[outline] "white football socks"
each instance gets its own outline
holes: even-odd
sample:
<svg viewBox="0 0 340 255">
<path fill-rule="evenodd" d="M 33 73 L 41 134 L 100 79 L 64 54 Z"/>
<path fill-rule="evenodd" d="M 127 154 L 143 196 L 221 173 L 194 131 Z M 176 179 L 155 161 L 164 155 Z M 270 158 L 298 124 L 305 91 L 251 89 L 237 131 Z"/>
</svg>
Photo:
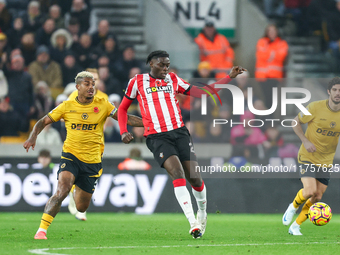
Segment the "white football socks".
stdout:
<svg viewBox="0 0 340 255">
<path fill-rule="evenodd" d="M 191 199 L 189 192 L 186 187 L 187 186 L 176 186 L 178 187 L 174 187 L 175 195 L 182 209 L 190 224 L 190 225 L 194 224 L 196 220 L 195 217 L 192 206 Z"/>
<path fill-rule="evenodd" d="M 196 200 L 198 208 L 198 213 L 197 211 L 198 216 L 200 219 L 204 219 L 206 216 L 207 201 L 206 198 L 206 188 L 204 184 L 204 187 L 202 191 L 201 192 L 197 191 L 193 188 L 192 187 L 192 192 Z"/>
</svg>

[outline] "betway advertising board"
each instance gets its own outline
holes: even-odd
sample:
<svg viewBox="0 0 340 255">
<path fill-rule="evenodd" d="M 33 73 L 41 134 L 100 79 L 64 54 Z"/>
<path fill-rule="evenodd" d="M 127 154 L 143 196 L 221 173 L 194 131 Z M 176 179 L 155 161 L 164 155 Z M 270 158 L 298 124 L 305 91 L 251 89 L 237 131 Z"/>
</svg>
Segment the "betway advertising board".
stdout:
<svg viewBox="0 0 340 255">
<path fill-rule="evenodd" d="M 140 214 L 151 214 L 156 212 L 183 213 L 175 197 L 172 182 L 165 170 L 157 166 L 157 163 L 152 160 L 147 160 L 152 166 L 152 170 L 146 171 L 119 171 L 116 166 L 124 159 L 104 159 L 103 164 L 104 172 L 97 184 L 88 212 L 130 212 Z M 207 189 L 208 213 L 283 213 L 288 205 L 302 186 L 298 176 L 294 178 L 265 178 L 244 178 L 240 176 L 235 176 L 230 178 L 225 175 L 220 175 L 215 179 L 211 173 L 202 172 Z M 57 178 L 58 164 L 51 168 L 43 169 L 39 168 L 31 158 L 16 158 L 8 159 L 0 158 L 0 212 L 31 212 L 35 211 L 42 212 L 46 203 L 57 187 Z M 340 206 L 338 202 L 340 195 L 340 178 L 333 178 L 322 200 L 331 206 L 333 212 L 340 212 Z M 67 196 L 62 205 L 61 211 L 68 212 L 67 206 L 69 201 Z M 199 160 L 199 164 L 211 164 L 213 160 Z M 192 196 L 193 205 L 196 209 L 196 202 Z M 187 182 L 187 186 L 190 192 L 191 186 Z M 53 159 L 53 162 L 58 162 L 58 159 Z"/>
</svg>

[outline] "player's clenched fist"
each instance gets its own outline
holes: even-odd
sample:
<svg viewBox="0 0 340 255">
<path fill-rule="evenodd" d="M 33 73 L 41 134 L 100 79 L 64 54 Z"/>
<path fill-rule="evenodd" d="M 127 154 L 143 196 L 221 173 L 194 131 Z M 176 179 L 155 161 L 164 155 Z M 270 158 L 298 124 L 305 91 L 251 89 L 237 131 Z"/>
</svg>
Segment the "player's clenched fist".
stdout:
<svg viewBox="0 0 340 255">
<path fill-rule="evenodd" d="M 123 142 L 126 144 L 130 143 L 134 138 L 132 133 L 128 132 L 124 132 L 126 133 L 123 133 L 121 137 Z"/>
</svg>

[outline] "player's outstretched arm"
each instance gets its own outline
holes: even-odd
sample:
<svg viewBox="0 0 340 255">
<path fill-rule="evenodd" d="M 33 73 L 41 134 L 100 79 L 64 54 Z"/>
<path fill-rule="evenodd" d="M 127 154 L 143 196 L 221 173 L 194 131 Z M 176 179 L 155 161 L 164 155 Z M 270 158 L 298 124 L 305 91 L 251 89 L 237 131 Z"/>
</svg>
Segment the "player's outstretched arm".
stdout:
<svg viewBox="0 0 340 255">
<path fill-rule="evenodd" d="M 31 146 L 33 151 L 35 146 L 38 134 L 43 130 L 45 126 L 51 124 L 52 122 L 52 120 L 46 115 L 38 121 L 33 128 L 32 132 L 31 132 L 29 137 L 25 142 L 23 145 L 23 146 L 26 150 L 28 152 Z"/>
<path fill-rule="evenodd" d="M 202 94 L 207 94 L 206 90 L 213 94 L 217 93 L 217 92 L 222 89 L 216 89 L 215 86 L 217 84 L 227 84 L 234 78 L 238 76 L 236 75 L 242 74 L 246 69 L 240 66 L 234 66 L 231 70 L 229 74 L 225 77 L 212 84 L 208 85 L 207 85 L 201 89 L 195 86 L 190 87 L 192 88 L 185 94 L 195 97 L 200 98 Z"/>
<path fill-rule="evenodd" d="M 136 127 L 144 127 L 143 123 L 142 118 L 139 117 L 135 115 L 129 114 L 127 114 L 127 125 L 128 125 Z M 111 117 L 114 119 L 118 121 L 118 111 Z"/>
<path fill-rule="evenodd" d="M 292 120 L 292 125 L 293 129 L 296 134 L 300 139 L 307 151 L 312 153 L 316 151 L 316 148 L 314 144 L 309 141 L 305 135 L 301 125 L 301 123 L 298 116 L 297 115 L 294 119 L 295 121 L 293 121 Z M 297 125 L 295 125 L 295 122 L 296 120 Z"/>
</svg>

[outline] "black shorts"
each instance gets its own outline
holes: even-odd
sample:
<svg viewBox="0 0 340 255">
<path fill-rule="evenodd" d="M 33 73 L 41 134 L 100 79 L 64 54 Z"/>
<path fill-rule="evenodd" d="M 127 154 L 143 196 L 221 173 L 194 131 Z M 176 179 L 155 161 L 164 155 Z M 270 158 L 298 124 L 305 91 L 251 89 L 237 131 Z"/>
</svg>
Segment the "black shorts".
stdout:
<svg viewBox="0 0 340 255">
<path fill-rule="evenodd" d="M 328 186 L 330 179 L 330 171 L 328 171 L 332 168 L 323 167 L 312 163 L 307 161 L 304 161 L 304 163 L 299 163 L 299 172 L 300 178 L 305 177 L 310 177 L 314 178 L 320 182 L 321 183 Z"/>
<path fill-rule="evenodd" d="M 68 153 L 62 152 L 62 155 L 58 172 L 58 177 L 60 172 L 65 171 L 69 171 L 75 176 L 75 180 L 74 184 L 83 190 L 89 193 L 93 194 L 98 179 L 102 173 L 102 164 L 100 163 L 91 164 L 85 163 L 81 161 L 72 154 Z"/>
<path fill-rule="evenodd" d="M 159 164 L 162 168 L 166 159 L 173 155 L 178 156 L 181 162 L 186 161 L 197 161 L 197 159 L 190 134 L 186 127 L 183 127 L 166 132 L 148 135 L 146 141 L 147 146 L 154 156 L 154 158 Z"/>
</svg>

